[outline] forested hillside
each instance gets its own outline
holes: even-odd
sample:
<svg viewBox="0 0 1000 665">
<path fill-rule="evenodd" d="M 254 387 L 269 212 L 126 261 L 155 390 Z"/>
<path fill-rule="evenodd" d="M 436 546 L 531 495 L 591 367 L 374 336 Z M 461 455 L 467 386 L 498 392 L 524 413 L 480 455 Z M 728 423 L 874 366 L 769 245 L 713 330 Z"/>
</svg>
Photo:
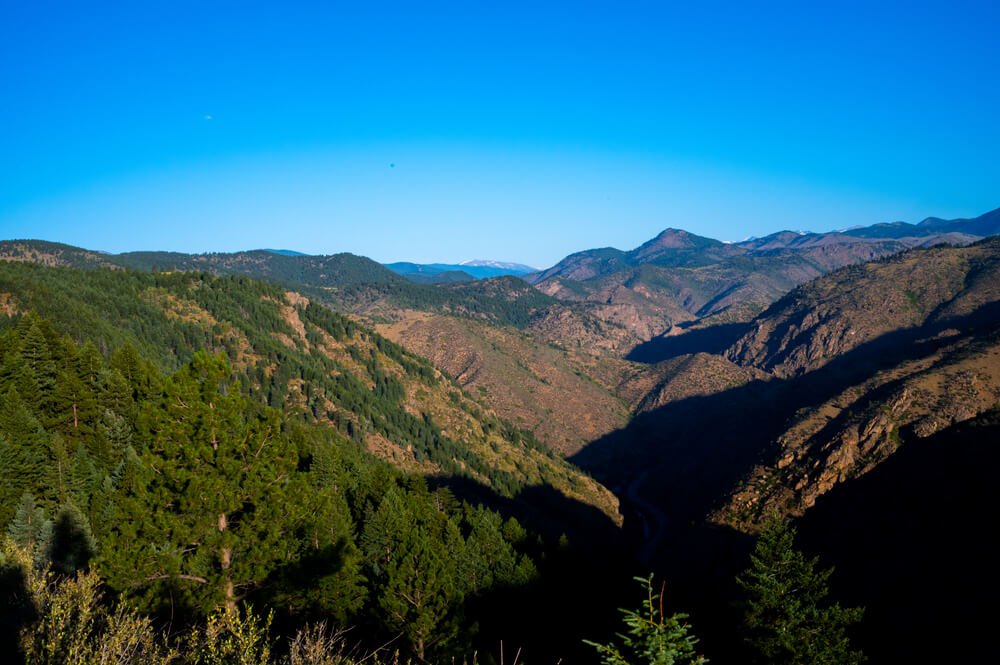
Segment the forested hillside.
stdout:
<svg viewBox="0 0 1000 665">
<path fill-rule="evenodd" d="M 466 359 L 457 349 L 481 346 L 481 336 L 473 332 L 486 326 L 503 330 L 492 342 L 499 352 L 488 359 L 478 353 L 472 361 L 481 366 L 486 381 L 500 389 L 479 394 L 480 400 L 505 420 L 521 424 L 548 448 L 560 451 L 575 449 L 593 438 L 564 432 L 574 429 L 581 410 L 566 407 L 566 402 L 550 389 L 533 395 L 531 403 L 497 397 L 522 389 L 508 380 L 523 371 L 514 359 L 528 353 L 551 357 L 568 351 L 579 361 L 546 367 L 555 384 L 584 386 L 606 404 L 596 426 L 588 429 L 595 437 L 619 422 L 620 401 L 610 394 L 631 368 L 616 367 L 609 375 L 607 363 L 598 357 L 623 353 L 640 339 L 620 325 L 599 320 L 577 305 L 560 303 L 513 276 L 486 279 L 472 283 L 431 285 L 412 283 L 367 258 L 346 254 L 318 257 L 281 255 L 266 251 L 195 255 L 161 252 L 139 252 L 109 255 L 43 241 L 0 241 L 0 260 L 93 270 L 126 266 L 163 275 L 165 271 L 182 270 L 203 271 L 217 275 L 247 275 L 267 280 L 304 295 L 313 303 L 324 305 L 381 329 L 411 351 L 427 355 L 425 348 L 414 335 L 401 335 L 402 326 L 416 312 L 436 326 L 449 326 L 455 344 L 438 345 L 435 361 L 456 380 L 461 373 L 453 371 Z M 599 383 L 605 390 L 592 390 Z M 507 345 L 504 340 L 523 342 Z"/>
<path fill-rule="evenodd" d="M 406 476 L 329 427 L 303 424 L 251 399 L 223 356 L 197 352 L 176 371 L 166 375 L 128 344 L 112 349 L 106 358 L 89 338 L 79 345 L 43 319 L 26 314 L 2 333 L 3 364 L 0 373 L 0 520 L 16 544 L 63 576 L 91 567 L 104 579 L 109 589 L 178 626 L 244 601 L 281 610 L 280 621 L 300 624 L 310 617 L 326 617 L 338 623 L 371 622 L 375 634 L 401 632 L 415 654 L 441 653 L 454 645 L 464 606 L 502 588 L 524 587 L 538 575 L 532 559 L 543 552 L 515 520 L 459 501 L 446 488 L 431 489 L 421 476 Z M 15 607 L 8 607 L 4 630 L 15 632 L 18 625 Z"/>
<path fill-rule="evenodd" d="M 282 409 L 288 416 L 304 422 L 326 424 L 400 467 L 441 477 L 464 476 L 505 497 L 513 497 L 529 486 L 546 485 L 616 517 L 616 502 L 609 492 L 537 444 L 529 434 L 496 417 L 423 360 L 404 351 L 401 347 L 300 295 L 245 277 L 218 277 L 203 273 L 154 274 L 115 270 L 52 269 L 35 265 L 0 263 L 0 290 L 11 314 L 34 312 L 52 321 L 56 329 L 76 340 L 89 339 L 103 352 L 129 343 L 162 371 L 174 371 L 200 350 L 224 352 L 243 388 L 256 402 Z"/>
<path fill-rule="evenodd" d="M 244 277 L 219 277 L 203 273 L 137 273 L 124 270 L 52 268 L 28 263 L 1 263 L 0 268 L 0 522 L 16 547 L 3 556 L 18 562 L 20 554 L 64 577 L 89 569 L 101 577 L 109 593 L 177 631 L 236 604 L 275 608 L 274 629 L 287 636 L 314 619 L 360 628 L 352 643 L 368 649 L 390 639 L 404 654 L 439 658 L 507 638 L 546 654 L 538 618 L 576 595 L 604 598 L 614 577 L 581 589 L 578 577 L 593 575 L 591 547 L 600 540 L 603 560 L 616 557 L 619 517 L 615 496 L 471 398 L 423 359 L 296 293 Z M 603 609 L 577 602 L 558 653 L 578 651 L 586 628 L 604 620 Z M 11 602 L 6 620 L 5 653 L 31 619 L 30 606 Z M 18 594 L 16 578 L 7 578 L 4 593 Z M 509 617 L 511 608 L 527 601 L 532 608 Z"/>
</svg>

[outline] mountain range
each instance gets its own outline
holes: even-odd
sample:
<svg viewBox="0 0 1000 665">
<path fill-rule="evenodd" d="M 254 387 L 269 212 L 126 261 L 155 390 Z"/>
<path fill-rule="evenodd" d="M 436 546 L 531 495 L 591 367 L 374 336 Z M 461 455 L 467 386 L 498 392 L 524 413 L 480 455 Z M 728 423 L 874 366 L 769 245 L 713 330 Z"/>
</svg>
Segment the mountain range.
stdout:
<svg viewBox="0 0 1000 665">
<path fill-rule="evenodd" d="M 737 243 L 725 243 L 676 229 L 667 229 L 655 238 L 628 252 L 610 248 L 589 250 L 570 255 L 551 268 L 528 277 L 539 290 L 562 300 L 589 303 L 591 312 L 605 320 L 620 322 L 647 339 L 672 332 L 675 326 L 712 316 L 728 321 L 747 320 L 794 287 L 837 268 L 894 254 L 908 248 L 941 244 L 966 244 L 1000 232 L 1000 209 L 973 219 L 944 220 L 929 218 L 916 225 L 901 223 L 875 225 L 843 232 L 807 233 L 784 231 Z"/>
<path fill-rule="evenodd" d="M 624 522 L 624 537 L 638 563 L 666 571 L 680 602 L 710 634 L 730 630 L 715 608 L 736 602 L 731 583 L 749 539 L 776 513 L 802 521 L 805 539 L 831 558 L 847 561 L 865 586 L 844 584 L 854 601 L 873 608 L 884 629 L 867 638 L 883 662 L 892 662 L 883 640 L 895 630 L 886 617 L 906 609 L 870 565 L 856 555 L 865 543 L 836 524 L 835 505 L 859 512 L 865 500 L 889 501 L 895 482 L 949 498 L 946 511 L 981 511 L 974 492 L 964 492 L 958 461 L 947 475 L 933 476 L 927 450 L 944 455 L 949 440 L 986 456 L 973 435 L 994 430 L 1000 399 L 1000 235 L 1000 209 L 976 218 L 883 224 L 828 233 L 781 232 L 730 244 L 671 228 L 629 252 L 607 247 L 576 252 L 544 271 L 473 278 L 475 270 L 522 270 L 524 266 L 382 264 L 351 254 L 315 256 L 270 250 L 208 254 L 139 252 L 111 255 L 45 241 L 0 242 L 0 311 L 12 321 L 29 313 L 46 318 L 59 333 L 110 348 L 131 342 L 166 372 L 182 366 L 199 347 L 222 351 L 244 377 L 247 394 L 313 425 L 327 427 L 401 469 L 489 498 L 542 532 L 565 530 L 583 541 Z M 919 523 L 899 523 L 900 542 L 916 539 Z M 923 553 L 912 553 L 908 571 L 935 566 Z M 909 616 L 911 630 L 933 631 L 931 618 Z M 871 506 L 871 521 L 892 519 L 880 506 Z M 824 528 L 841 528 L 838 542 L 822 537 Z"/>
<path fill-rule="evenodd" d="M 275 282 L 353 315 L 417 353 L 430 356 L 465 388 L 476 391 L 502 415 L 535 431 L 543 442 L 566 454 L 623 425 L 630 410 L 653 399 L 645 392 L 655 383 L 655 363 L 677 354 L 679 350 L 721 352 L 746 322 L 797 285 L 835 269 L 899 252 L 909 247 L 942 243 L 967 244 L 982 234 L 1000 233 L 1000 210 L 976 218 L 945 221 L 932 217 L 919 224 L 878 224 L 845 232 L 803 234 L 789 231 L 729 244 L 670 228 L 629 253 L 613 249 L 589 250 L 570 255 L 548 270 L 526 275 L 533 288 L 513 276 L 449 283 L 416 283 L 369 259 L 345 253 L 325 256 L 275 254 L 269 251 L 204 254 L 139 252 L 111 255 L 41 241 L 8 241 L 0 244 L 0 258 L 88 268 L 115 266 L 154 271 L 197 270 L 221 274 L 245 274 Z M 566 394 L 587 395 L 595 410 L 561 396 Z M 531 357 L 554 357 L 553 348 L 566 362 L 532 362 Z M 479 266 L 485 269 L 522 269 L 526 266 Z M 518 330 L 514 333 L 483 333 L 506 328 Z M 439 343 L 446 329 L 449 344 Z"/>
</svg>

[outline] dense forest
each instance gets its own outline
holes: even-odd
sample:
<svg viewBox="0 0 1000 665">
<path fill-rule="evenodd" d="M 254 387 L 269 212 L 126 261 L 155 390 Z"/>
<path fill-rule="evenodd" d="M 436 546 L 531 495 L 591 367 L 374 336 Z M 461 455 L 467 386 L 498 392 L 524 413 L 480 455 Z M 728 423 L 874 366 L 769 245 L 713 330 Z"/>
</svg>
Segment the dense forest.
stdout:
<svg viewBox="0 0 1000 665">
<path fill-rule="evenodd" d="M 113 350 L 106 360 L 91 342 L 79 346 L 41 319 L 28 315 L 4 333 L 0 425 L 0 521 L 37 563 L 48 559 L 54 572 L 68 576 L 91 567 L 117 593 L 127 594 L 140 610 L 181 624 L 243 601 L 281 609 L 280 623 L 321 615 L 344 625 L 362 620 L 389 637 L 398 630 L 417 657 L 450 652 L 472 633 L 463 623 L 462 607 L 500 589 L 528 585 L 538 573 L 533 560 L 543 549 L 514 519 L 458 501 L 446 488 L 431 490 L 419 476 L 405 476 L 330 429 L 290 422 L 274 409 L 253 403 L 241 390 L 223 356 L 198 353 L 178 371 L 166 376 L 128 345 Z"/>
</svg>

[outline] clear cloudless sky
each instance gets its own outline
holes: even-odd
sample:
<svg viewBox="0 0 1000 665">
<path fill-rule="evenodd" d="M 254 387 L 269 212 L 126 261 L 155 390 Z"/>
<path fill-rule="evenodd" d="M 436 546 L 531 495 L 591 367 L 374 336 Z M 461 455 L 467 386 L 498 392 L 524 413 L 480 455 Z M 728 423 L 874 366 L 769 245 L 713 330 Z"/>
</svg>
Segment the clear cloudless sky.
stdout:
<svg viewBox="0 0 1000 665">
<path fill-rule="evenodd" d="M 1000 205 L 1000 1 L 978 2 L 714 2 L 354 2 L 87 2 L 0 0 L 0 238 L 41 238 L 109 251 L 156 249 L 202 252 L 274 247 L 315 253 L 354 252 L 380 260 L 455 261 L 482 257 L 548 266 L 572 251 L 601 246 L 634 247 L 669 226 L 730 241 L 783 229 L 825 230 L 886 221 L 978 215 Z"/>
</svg>

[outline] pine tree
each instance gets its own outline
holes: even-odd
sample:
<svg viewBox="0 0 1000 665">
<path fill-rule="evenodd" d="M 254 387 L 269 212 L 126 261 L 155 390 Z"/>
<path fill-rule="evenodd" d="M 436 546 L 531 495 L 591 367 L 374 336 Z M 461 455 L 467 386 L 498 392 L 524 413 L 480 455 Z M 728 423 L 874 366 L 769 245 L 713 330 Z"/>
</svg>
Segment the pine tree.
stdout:
<svg viewBox="0 0 1000 665">
<path fill-rule="evenodd" d="M 851 648 L 847 634 L 848 627 L 861 620 L 862 608 L 846 608 L 828 602 L 828 580 L 834 569 L 817 570 L 818 558 L 809 559 L 794 547 L 795 529 L 784 521 L 775 518 L 765 528 L 758 540 L 751 558 L 751 566 L 736 580 L 748 595 L 744 619 L 750 644 L 759 654 L 762 662 L 772 665 L 853 665 L 864 661 L 864 654 Z"/>
<path fill-rule="evenodd" d="M 7 534 L 17 546 L 21 548 L 30 555 L 37 566 L 42 565 L 47 559 L 51 543 L 53 528 L 52 522 L 47 517 L 43 508 L 37 506 L 34 498 L 30 493 L 25 493 L 18 504 L 17 510 L 7 529 Z"/>
<path fill-rule="evenodd" d="M 537 573 L 529 558 L 518 554 L 512 545 L 504 536 L 504 523 L 500 515 L 481 506 L 473 508 L 466 505 L 465 522 L 468 526 L 468 535 L 458 563 L 458 579 L 466 593 L 477 593 L 498 586 L 518 586 L 529 583 Z M 516 532 L 516 527 L 510 526 L 511 531 Z"/>
<path fill-rule="evenodd" d="M 52 431 L 58 431 L 65 437 L 75 440 L 87 437 L 93 434 L 99 414 L 97 398 L 93 390 L 73 371 L 66 370 L 59 373 L 57 382 L 48 400 L 51 415 L 45 425 Z"/>
<path fill-rule="evenodd" d="M 446 642 L 454 636 L 456 623 L 453 611 L 461 600 L 461 583 L 456 579 L 457 563 L 463 556 L 464 544 L 457 525 L 435 509 L 424 489 L 409 497 L 399 488 L 392 488 L 385 494 L 377 510 L 369 510 L 361 540 L 362 549 L 371 568 L 371 577 L 376 587 L 377 605 L 383 613 L 388 628 L 404 634 L 418 657 L 424 659 L 429 648 L 436 643 Z"/>
<path fill-rule="evenodd" d="M 10 520 L 22 494 L 28 492 L 38 496 L 51 497 L 49 477 L 52 470 L 49 459 L 49 437 L 21 399 L 18 393 L 12 386 L 0 404 L 0 524 Z"/>
<path fill-rule="evenodd" d="M 405 534 L 386 570 L 386 582 L 379 599 L 379 606 L 386 614 L 389 624 L 395 629 L 403 632 L 420 660 L 425 660 L 428 648 L 435 642 L 445 641 L 453 636 L 456 627 L 447 621 L 453 602 L 457 601 L 454 578 L 447 551 L 440 542 L 419 531 L 410 531 Z"/>
<path fill-rule="evenodd" d="M 26 365 L 31 369 L 41 391 L 45 394 L 49 394 L 56 384 L 57 367 L 40 321 L 34 321 L 25 332 L 21 348 L 21 356 Z"/>
<path fill-rule="evenodd" d="M 697 638 L 689 632 L 689 625 L 685 623 L 686 615 L 682 614 L 664 615 L 662 592 L 656 593 L 653 587 L 653 578 L 651 574 L 648 578 L 635 577 L 644 588 L 646 596 L 643 605 L 638 611 L 621 609 L 628 631 L 618 635 L 623 645 L 619 647 L 614 643 L 602 644 L 590 641 L 584 641 L 596 649 L 604 665 L 702 665 L 708 661 L 696 651 Z"/>
<path fill-rule="evenodd" d="M 308 496 L 296 471 L 299 461 L 297 451 L 281 433 L 280 423 L 273 412 L 258 413 L 238 393 L 225 390 L 229 369 L 222 357 L 197 353 L 191 363 L 165 383 L 161 399 L 145 402 L 137 437 L 148 444 L 138 459 L 127 460 L 121 500 L 117 508 L 118 524 L 113 528 L 104 559 L 114 587 L 145 589 L 152 600 L 165 583 L 180 590 L 190 604 L 205 614 L 222 607 L 232 608 L 243 597 L 262 585 L 277 565 L 294 560 L 300 547 L 294 533 L 304 522 L 310 508 L 307 502 L 286 500 L 286 496 Z"/>
</svg>

